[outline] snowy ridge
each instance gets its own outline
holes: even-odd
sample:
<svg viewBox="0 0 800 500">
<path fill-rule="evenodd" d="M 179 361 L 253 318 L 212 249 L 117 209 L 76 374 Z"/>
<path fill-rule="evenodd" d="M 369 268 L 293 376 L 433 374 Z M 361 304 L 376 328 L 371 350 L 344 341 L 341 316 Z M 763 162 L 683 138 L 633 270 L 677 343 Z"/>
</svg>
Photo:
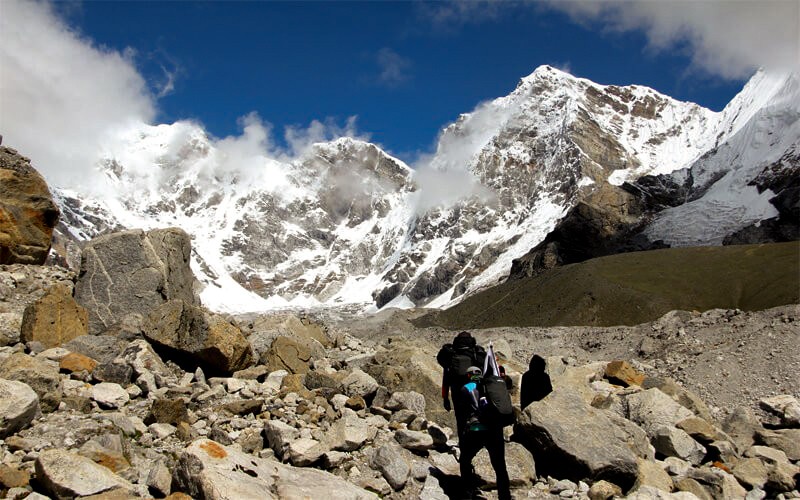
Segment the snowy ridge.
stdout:
<svg viewBox="0 0 800 500">
<path fill-rule="evenodd" d="M 651 237 L 682 245 L 702 241 L 718 243 L 728 232 L 771 215 L 768 190 L 762 193 L 747 184 L 767 165 L 795 147 L 800 136 L 798 79 L 758 73 L 724 111 L 716 113 L 691 103 L 679 102 L 646 87 L 598 85 L 544 65 L 522 80 L 512 93 L 481 105 L 446 128 L 426 168 L 443 176 L 468 176 L 477 189 L 457 200 L 435 205 L 423 201 L 431 188 L 417 172 L 371 143 L 349 138 L 314 144 L 293 157 L 265 153 L 263 131 L 246 127 L 244 139 L 211 140 L 199 125 L 188 122 L 131 128 L 103 153 L 102 176 L 80 190 L 55 190 L 69 234 L 79 240 L 122 228 L 180 227 L 193 236 L 193 270 L 204 285 L 200 298 L 211 310 L 241 312 L 279 308 L 352 306 L 366 311 L 388 307 L 445 307 L 476 291 L 507 277 L 511 262 L 539 244 L 581 197 L 604 183 L 620 184 L 646 174 L 669 174 L 686 177 L 690 166 L 695 183 L 717 181 L 702 198 L 664 212 L 648 230 Z M 691 225 L 685 221 L 702 212 Z"/>
<path fill-rule="evenodd" d="M 776 195 L 769 188 L 761 192 L 752 182 L 766 167 L 777 162 L 784 156 L 798 158 L 800 149 L 800 79 L 797 74 L 779 77 L 759 73 L 722 113 L 721 129 L 735 132 L 709 154 L 692 165 L 689 171 L 696 186 L 709 187 L 701 198 L 661 212 L 645 233 L 652 239 L 660 239 L 673 246 L 719 245 L 727 235 L 746 226 L 778 215 L 776 208 L 768 201 Z"/>
</svg>

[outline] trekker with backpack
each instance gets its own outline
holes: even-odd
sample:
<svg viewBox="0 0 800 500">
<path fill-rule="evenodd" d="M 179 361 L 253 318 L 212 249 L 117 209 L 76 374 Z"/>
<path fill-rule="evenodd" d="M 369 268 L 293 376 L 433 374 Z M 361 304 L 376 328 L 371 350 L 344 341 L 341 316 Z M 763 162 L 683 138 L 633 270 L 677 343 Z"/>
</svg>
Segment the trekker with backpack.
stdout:
<svg viewBox="0 0 800 500">
<path fill-rule="evenodd" d="M 467 370 L 470 366 L 483 366 L 486 356 L 486 352 L 481 346 L 477 345 L 476 339 L 467 331 L 462 331 L 454 338 L 452 343 L 444 345 L 437 355 L 437 361 L 443 368 L 443 374 L 441 392 L 445 410 L 451 411 L 451 398 L 454 408 L 458 434 L 460 436 L 463 430 L 467 412 L 459 395 L 460 388 L 469 381 Z"/>
<path fill-rule="evenodd" d="M 495 471 L 498 495 L 499 500 L 510 499 L 510 483 L 505 460 L 505 442 L 503 434 L 503 423 L 493 418 L 491 408 L 492 404 L 484 393 L 484 379 L 482 369 L 472 365 L 468 370 L 469 381 L 460 390 L 459 398 L 467 412 L 463 432 L 459 433 L 459 439 L 460 457 L 459 462 L 461 478 L 466 492 L 465 498 L 473 498 L 476 492 L 476 481 L 472 461 L 479 451 L 485 447 L 488 451 L 491 463 Z"/>
</svg>

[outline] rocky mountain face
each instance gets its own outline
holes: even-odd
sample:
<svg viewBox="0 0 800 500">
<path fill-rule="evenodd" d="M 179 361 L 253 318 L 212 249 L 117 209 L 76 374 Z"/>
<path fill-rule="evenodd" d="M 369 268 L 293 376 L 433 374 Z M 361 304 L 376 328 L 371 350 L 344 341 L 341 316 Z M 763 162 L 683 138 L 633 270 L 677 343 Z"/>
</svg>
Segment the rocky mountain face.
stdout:
<svg viewBox="0 0 800 500">
<path fill-rule="evenodd" d="M 95 301 L 64 302 L 90 278 L 54 266 L 0 265 L 0 307 L 18 321 L 0 322 L 0 493 L 9 498 L 196 498 L 219 499 L 260 498 L 338 498 L 443 499 L 461 495 L 457 439 L 452 430 L 452 414 L 441 409 L 440 368 L 434 361 L 436 349 L 455 334 L 437 329 L 390 340 L 358 318 L 331 320 L 285 313 L 270 316 L 222 317 L 175 298 L 145 312 L 125 314 L 114 324 L 88 336 L 85 319 L 109 305 Z M 519 411 L 516 425 L 506 428 L 505 454 L 514 495 L 527 498 L 755 498 L 796 496 L 800 474 L 800 402 L 787 389 L 796 391 L 797 352 L 787 347 L 797 343 L 797 307 L 762 312 L 714 311 L 705 314 L 671 313 L 657 322 L 630 329 L 596 329 L 592 337 L 573 329 L 550 329 L 543 332 L 475 331 L 482 345 L 493 340 L 517 388 L 531 350 L 545 355 L 553 393 Z M 747 347 L 766 326 L 772 333 L 768 345 L 778 356 L 773 379 L 728 366 L 740 354 L 751 356 L 764 351 Z M 160 279 L 118 283 L 116 293 L 124 297 L 138 291 L 181 288 L 185 284 L 177 272 Z M 496 480 L 485 449 L 473 461 L 480 486 L 488 498 L 496 498 Z M 710 366 L 706 360 L 695 361 L 697 348 L 702 356 L 721 357 L 722 375 L 737 379 L 731 384 L 719 377 L 695 378 L 691 369 Z M 20 329 L 30 319 L 71 315 L 79 321 L 37 322 Z M 619 351 L 634 357 L 601 362 L 591 358 Z M 715 405 L 706 404 L 687 384 L 709 390 Z M 129 249 L 124 239 L 108 238 L 105 245 Z M 731 340 L 710 348 L 704 337 Z"/>
<path fill-rule="evenodd" d="M 682 169 L 657 175 L 629 176 L 619 186 L 610 184 L 599 188 L 572 208 L 545 240 L 524 256 L 514 261 L 511 277 L 532 276 L 547 268 L 620 252 L 679 246 L 734 244 L 793 241 L 800 237 L 800 193 L 797 182 L 800 177 L 800 80 L 795 76 L 779 78 L 759 72 L 710 126 L 715 142 L 704 152 Z M 613 182 L 619 184 L 623 177 L 615 175 Z"/>
<path fill-rule="evenodd" d="M 437 151 L 424 168 L 440 176 L 436 185 L 374 145 L 349 138 L 314 145 L 296 159 L 272 158 L 225 147 L 189 123 L 136 128 L 123 138 L 123 147 L 107 153 L 100 182 L 104 195 L 60 189 L 54 190 L 63 215 L 55 242 L 64 262 L 76 264 L 78 251 L 74 242 L 124 228 L 182 227 L 194 239 L 193 268 L 203 286 L 201 301 L 217 310 L 241 311 L 290 306 L 443 307 L 507 277 L 513 261 L 534 250 L 513 266 L 512 275 L 531 274 L 542 268 L 615 252 L 664 246 L 758 240 L 772 223 L 759 223 L 778 214 L 768 198 L 783 208 L 775 232 L 791 238 L 797 203 L 797 79 L 758 74 L 721 114 L 671 99 L 645 87 L 604 86 L 543 66 L 524 79 L 510 95 L 479 106 L 442 131 Z M 437 190 L 457 175 L 470 177 L 480 188 L 439 200 Z M 691 216 L 706 222 L 690 225 L 695 233 L 679 236 Z"/>
</svg>

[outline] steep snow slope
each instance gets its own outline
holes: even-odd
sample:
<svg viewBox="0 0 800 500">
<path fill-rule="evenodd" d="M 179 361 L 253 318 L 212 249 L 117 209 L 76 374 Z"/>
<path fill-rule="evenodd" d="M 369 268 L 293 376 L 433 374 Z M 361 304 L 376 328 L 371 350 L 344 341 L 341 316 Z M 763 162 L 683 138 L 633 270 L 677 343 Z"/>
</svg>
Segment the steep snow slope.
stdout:
<svg viewBox="0 0 800 500">
<path fill-rule="evenodd" d="M 483 104 L 442 131 L 436 153 L 415 171 L 372 144 L 348 138 L 317 144 L 294 159 L 265 154 L 257 128 L 245 129 L 248 140 L 233 144 L 209 139 L 199 126 L 189 123 L 136 127 L 124 135 L 113 150 L 105 151 L 99 187 L 56 192 L 64 213 L 65 231 L 80 240 L 118 228 L 178 226 L 193 235 L 193 268 L 205 286 L 200 298 L 215 310 L 242 311 L 295 306 L 409 307 L 415 305 L 443 307 L 476 290 L 496 283 L 507 275 L 512 261 L 543 240 L 575 202 L 605 182 L 617 183 L 643 175 L 672 172 L 730 149 L 729 156 L 757 155 L 784 147 L 755 137 L 791 121 L 791 113 L 778 120 L 783 104 L 772 101 L 781 86 L 760 73 L 722 113 L 715 113 L 694 104 L 676 101 L 645 87 L 602 86 L 544 66 L 522 80 L 510 95 Z M 677 234 L 678 228 L 665 217 L 662 227 L 664 231 Z M 716 162 L 707 175 L 716 179 L 723 162 Z M 785 141 L 798 137 L 796 129 L 789 129 Z M 456 196 L 441 189 L 449 184 L 455 186 Z"/>
<path fill-rule="evenodd" d="M 652 240 L 662 240 L 672 246 L 717 245 L 728 235 L 749 225 L 778 215 L 778 210 L 769 202 L 776 194 L 770 189 L 760 189 L 754 181 L 761 174 L 775 166 L 793 170 L 795 176 L 800 175 L 800 80 L 797 75 L 768 75 L 760 72 L 724 110 L 718 128 L 721 139 L 718 145 L 685 170 L 673 174 L 673 178 L 684 183 L 690 183 L 695 197 L 687 203 L 662 211 L 644 233 Z"/>
</svg>

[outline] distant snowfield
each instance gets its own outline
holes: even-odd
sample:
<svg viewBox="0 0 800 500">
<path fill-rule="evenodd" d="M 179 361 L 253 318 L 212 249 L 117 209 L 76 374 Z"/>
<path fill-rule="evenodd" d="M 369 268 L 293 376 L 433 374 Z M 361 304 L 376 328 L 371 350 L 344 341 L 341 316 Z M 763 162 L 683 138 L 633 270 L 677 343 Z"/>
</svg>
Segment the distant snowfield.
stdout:
<svg viewBox="0 0 800 500">
<path fill-rule="evenodd" d="M 120 136 L 113 150 L 103 151 L 105 176 L 96 184 L 57 192 L 82 200 L 114 223 L 130 228 L 180 227 L 192 236 L 192 269 L 202 284 L 200 299 L 209 309 L 230 314 L 284 309 L 346 306 L 376 312 L 373 293 L 392 284 L 386 274 L 412 252 L 422 253 L 411 281 L 434 269 L 450 252 L 469 247 L 476 255 L 485 247 L 515 240 L 470 282 L 465 295 L 454 297 L 455 286 L 427 302 L 426 307 L 445 308 L 472 292 L 496 284 L 508 274 L 512 262 L 545 239 L 571 207 L 545 192 L 522 211 L 503 215 L 489 231 L 467 230 L 456 238 L 440 236 L 422 241 L 415 230 L 426 195 L 425 186 L 415 191 L 396 191 L 382 180 L 343 177 L 344 188 L 369 190 L 373 206 L 383 207 L 358 224 L 339 224 L 328 236 L 339 250 L 308 237 L 308 229 L 289 220 L 281 221 L 281 236 L 309 242 L 294 248 L 284 260 L 268 271 L 253 269 L 241 251 L 223 249 L 234 241 L 246 247 L 250 244 L 240 230 L 245 220 L 259 221 L 267 215 L 259 197 L 266 192 L 280 209 L 318 199 L 325 186 L 298 159 L 266 154 L 257 129 L 246 130 L 242 138 L 211 140 L 197 124 L 181 122 L 170 125 L 138 125 Z M 636 161 L 629 169 L 612 171 L 607 182 L 618 185 L 645 175 L 667 174 L 691 166 L 695 182 L 719 178 L 701 199 L 661 212 L 646 234 L 674 245 L 719 244 L 727 233 L 778 214 L 769 202 L 772 192 L 758 193 L 749 181 L 784 152 L 800 145 L 800 86 L 796 75 L 768 75 L 759 71 L 723 111 L 715 113 L 694 104 L 677 102 L 644 87 L 628 87 L 636 100 L 656 96 L 663 105 L 659 120 L 646 120 L 631 113 L 621 115 L 608 108 L 593 115 L 601 129 L 614 131 L 626 155 Z M 499 151 L 495 143 L 506 128 L 536 130 L 541 137 L 552 137 L 554 144 L 582 108 L 586 88 L 607 88 L 544 66 L 522 81 L 511 95 L 483 104 L 446 129 L 427 168 L 442 174 L 460 173 L 452 179 L 471 180 L 482 154 L 491 154 L 521 166 L 534 161 L 555 167 L 562 161 L 553 150 L 536 160 L 521 138 Z M 323 283 L 333 275 L 337 282 L 318 296 L 288 290 L 265 298 L 243 287 L 231 275 L 241 272 L 255 274 L 265 281 L 292 269 L 300 269 L 294 279 L 303 284 Z M 312 145 L 306 152 L 334 155 L 341 149 L 375 147 L 350 138 Z M 391 249 L 386 255 L 347 256 L 364 241 L 373 241 L 374 247 Z M 85 220 L 68 230 L 79 239 L 90 238 L 93 221 Z M 402 162 L 380 151 L 379 157 L 391 160 L 400 176 L 412 177 L 416 173 Z M 402 292 L 385 306 L 408 309 L 416 305 Z M 552 94 L 540 95 L 531 90 L 544 79 L 555 89 Z M 592 189 L 596 181 L 584 176 L 574 179 L 576 188 Z M 444 209 L 440 222 L 444 225 L 452 213 Z"/>
</svg>

